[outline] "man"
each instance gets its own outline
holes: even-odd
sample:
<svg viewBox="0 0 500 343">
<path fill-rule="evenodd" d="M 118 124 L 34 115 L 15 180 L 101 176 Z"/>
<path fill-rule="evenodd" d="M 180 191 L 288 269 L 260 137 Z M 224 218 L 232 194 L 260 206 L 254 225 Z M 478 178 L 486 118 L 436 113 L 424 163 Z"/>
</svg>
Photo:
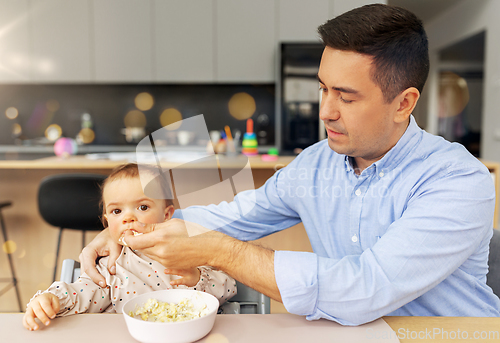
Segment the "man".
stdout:
<svg viewBox="0 0 500 343">
<path fill-rule="evenodd" d="M 237 218 L 234 202 L 182 210 L 182 217 L 191 225 L 214 230 L 220 222 L 231 223 L 209 233 L 188 237 L 184 221 L 177 219 L 151 228 L 154 232 L 135 237 L 130 234 L 125 239 L 126 243 L 166 265 L 181 268 L 207 264 L 219 268 L 238 280 L 283 303 L 289 312 L 307 316 L 309 320 L 325 318 L 347 325 L 358 325 L 386 315 L 447 316 L 500 316 L 500 301 L 486 284 L 488 249 L 491 236 L 494 205 L 494 187 L 487 169 L 461 146 L 431 135 L 418 128 L 411 114 L 418 100 L 428 74 L 428 55 L 427 38 L 420 20 L 404 9 L 377 4 L 355 9 L 329 21 L 318 29 L 325 46 L 318 74 L 322 98 L 320 114 L 328 133 L 328 139 L 306 149 L 288 166 L 279 171 L 254 193 L 242 192 L 237 196 L 240 206 L 244 206 L 252 195 L 258 200 L 255 206 L 244 218 Z M 287 228 L 302 221 L 315 253 L 268 250 L 243 241 L 253 240 Z M 81 255 L 85 270 L 97 281 L 101 280 L 92 267 L 97 256 L 110 254 L 116 256 L 116 247 L 110 244 L 105 231 Z"/>
</svg>

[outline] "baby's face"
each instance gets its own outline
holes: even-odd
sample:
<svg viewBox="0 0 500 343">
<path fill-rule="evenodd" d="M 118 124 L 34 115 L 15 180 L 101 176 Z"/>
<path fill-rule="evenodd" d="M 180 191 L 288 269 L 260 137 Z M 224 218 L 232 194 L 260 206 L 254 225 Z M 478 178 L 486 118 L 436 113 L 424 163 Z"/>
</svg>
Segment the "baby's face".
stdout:
<svg viewBox="0 0 500 343">
<path fill-rule="evenodd" d="M 140 227 L 134 226 L 134 222 L 149 223 L 159 223 L 169 219 L 173 210 L 172 206 L 166 207 L 165 201 L 160 199 L 152 199 L 145 196 L 141 186 L 139 177 L 130 178 L 126 177 L 112 181 L 106 185 L 103 191 L 103 197 L 105 209 L 105 215 L 112 238 L 119 243 L 119 238 L 128 230 L 132 230 L 140 233 Z"/>
</svg>

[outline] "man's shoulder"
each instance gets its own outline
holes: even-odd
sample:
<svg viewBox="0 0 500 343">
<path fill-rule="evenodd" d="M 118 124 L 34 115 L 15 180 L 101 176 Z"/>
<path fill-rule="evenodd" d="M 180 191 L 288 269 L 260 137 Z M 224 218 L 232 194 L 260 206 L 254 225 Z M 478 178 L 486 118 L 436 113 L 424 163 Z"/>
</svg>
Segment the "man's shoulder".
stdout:
<svg viewBox="0 0 500 343">
<path fill-rule="evenodd" d="M 420 154 L 423 160 L 424 160 L 431 165 L 441 168 L 451 169 L 481 169 L 487 172 L 487 168 L 460 143 L 450 142 L 439 136 L 436 136 L 425 132 L 420 150 Z"/>
<path fill-rule="evenodd" d="M 442 137 L 436 136 L 427 133 L 423 136 L 426 137 L 424 152 L 425 151 L 428 158 L 437 160 L 441 160 L 446 163 L 455 162 L 463 162 L 474 165 L 481 165 L 481 162 L 465 148 L 462 144 L 448 141 Z"/>
</svg>

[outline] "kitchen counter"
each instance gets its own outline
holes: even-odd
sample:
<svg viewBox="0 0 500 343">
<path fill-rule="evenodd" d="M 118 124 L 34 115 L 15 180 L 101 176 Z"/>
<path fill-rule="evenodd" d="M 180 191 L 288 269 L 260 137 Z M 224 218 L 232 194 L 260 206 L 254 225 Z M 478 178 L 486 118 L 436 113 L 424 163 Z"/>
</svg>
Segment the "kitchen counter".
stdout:
<svg viewBox="0 0 500 343">
<path fill-rule="evenodd" d="M 53 156 L 32 160 L 4 160 L 0 161 L 0 169 L 81 169 L 85 170 L 94 169 L 111 169 L 121 164 L 129 162 L 127 158 L 121 159 L 89 158 L 84 155 L 77 155 L 66 158 Z M 276 161 L 262 161 L 261 156 L 249 156 L 248 160 L 252 169 L 265 169 L 276 170 L 285 166 L 293 160 L 296 156 L 279 156 Z M 224 167 L 235 168 L 239 167 L 247 161 L 245 156 L 239 156 L 232 158 L 221 156 L 218 161 L 224 163 Z M 203 162 L 198 164 L 191 164 L 183 167 L 191 169 L 194 168 L 209 168 L 212 166 Z M 181 166 L 183 162 L 168 162 L 162 161 L 161 166 L 172 168 Z"/>
</svg>

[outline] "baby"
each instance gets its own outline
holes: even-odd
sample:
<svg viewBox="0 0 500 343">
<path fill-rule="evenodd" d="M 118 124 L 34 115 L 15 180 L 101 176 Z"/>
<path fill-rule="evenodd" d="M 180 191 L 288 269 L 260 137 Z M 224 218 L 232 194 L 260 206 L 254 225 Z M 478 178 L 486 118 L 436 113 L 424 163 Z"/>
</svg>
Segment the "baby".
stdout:
<svg viewBox="0 0 500 343">
<path fill-rule="evenodd" d="M 107 286 L 103 288 L 95 284 L 85 273 L 74 283 L 55 282 L 45 291 L 38 291 L 28 304 L 23 320 L 23 325 L 29 330 L 36 330 L 40 328 L 34 318 L 38 318 L 45 325 L 50 325 L 50 320 L 56 317 L 80 313 L 116 312 L 121 313 L 123 304 L 134 296 L 151 291 L 175 288 L 190 289 L 209 292 L 218 298 L 221 304 L 236 294 L 236 285 L 235 280 L 223 273 L 206 266 L 190 269 L 170 269 L 165 273 L 165 266 L 127 247 L 123 238 L 126 231 L 131 230 L 136 234 L 141 234 L 146 232 L 138 232 L 133 228 L 136 221 L 143 223 L 159 223 L 170 219 L 174 211 L 172 200 L 154 199 L 146 197 L 140 182 L 145 173 L 151 174 L 151 180 L 156 173 L 154 169 L 141 168 L 141 176 L 137 164 L 129 163 L 116 168 L 102 184 L 103 225 L 109 228 L 110 234 L 117 243 L 124 245 L 120 256 L 116 262 L 116 275 L 111 275 L 107 269 L 107 257 L 100 259 L 97 268 L 106 278 Z"/>
</svg>

